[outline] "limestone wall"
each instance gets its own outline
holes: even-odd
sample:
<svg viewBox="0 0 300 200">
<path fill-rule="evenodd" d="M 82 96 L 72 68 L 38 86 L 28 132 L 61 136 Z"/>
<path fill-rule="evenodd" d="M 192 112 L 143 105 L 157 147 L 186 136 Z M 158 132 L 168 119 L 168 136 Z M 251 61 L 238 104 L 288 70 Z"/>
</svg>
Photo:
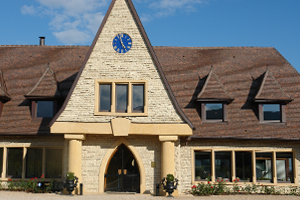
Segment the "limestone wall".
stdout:
<svg viewBox="0 0 300 200">
<path fill-rule="evenodd" d="M 83 141 L 82 150 L 82 178 L 84 187 L 86 192 L 95 193 L 99 193 L 99 172 L 101 163 L 103 158 L 110 147 L 120 138 L 106 135 L 87 135 L 87 139 Z M 146 191 L 153 193 L 155 189 L 155 185 L 160 182 L 160 166 L 161 146 L 157 136 L 131 136 L 124 138 L 135 148 L 142 160 L 145 169 Z M 151 167 L 151 162 L 156 161 L 156 168 Z"/>
<path fill-rule="evenodd" d="M 108 79 L 119 80 L 144 80 L 148 81 L 148 91 L 145 92 L 148 97 L 148 116 L 144 117 L 128 117 L 133 123 L 137 122 L 148 123 L 183 123 L 182 119 L 177 113 L 161 80 L 161 78 L 149 52 L 149 51 L 133 17 L 125 1 L 123 0 L 117 0 L 98 39 L 89 59 L 88 60 L 70 99 L 65 109 L 56 121 L 89 122 L 108 122 L 115 117 L 109 116 L 94 116 L 95 86 L 95 80 L 101 79 L 102 80 Z M 113 38 L 119 33 L 127 33 L 132 39 L 132 46 L 131 50 L 124 54 L 120 54 L 115 51 L 112 46 Z"/>
</svg>

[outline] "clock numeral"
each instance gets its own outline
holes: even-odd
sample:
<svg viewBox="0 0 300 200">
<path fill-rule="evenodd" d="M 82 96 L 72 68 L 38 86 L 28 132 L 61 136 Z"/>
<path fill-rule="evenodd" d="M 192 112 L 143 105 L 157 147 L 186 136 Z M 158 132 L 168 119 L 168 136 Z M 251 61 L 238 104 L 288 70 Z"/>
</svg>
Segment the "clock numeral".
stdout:
<svg viewBox="0 0 300 200">
<path fill-rule="evenodd" d="M 121 49 L 117 48 L 117 51 L 120 52 L 120 50 Z"/>
<path fill-rule="evenodd" d="M 128 38 L 127 41 L 130 41 L 132 39 Z"/>
<path fill-rule="evenodd" d="M 117 49 L 117 46 L 112 47 L 115 49 Z"/>
<path fill-rule="evenodd" d="M 132 47 L 128 46 L 126 47 L 129 49 Z"/>
<path fill-rule="evenodd" d="M 128 45 L 131 45 L 133 43 L 129 42 L 128 41 Z"/>
</svg>

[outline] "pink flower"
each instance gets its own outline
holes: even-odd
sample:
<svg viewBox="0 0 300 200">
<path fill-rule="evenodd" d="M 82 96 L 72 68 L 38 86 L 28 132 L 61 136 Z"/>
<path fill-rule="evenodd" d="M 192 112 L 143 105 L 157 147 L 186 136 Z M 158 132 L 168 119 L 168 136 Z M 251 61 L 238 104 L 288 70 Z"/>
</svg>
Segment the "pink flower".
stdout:
<svg viewBox="0 0 300 200">
<path fill-rule="evenodd" d="M 31 178 L 30 181 L 34 180 L 34 178 Z"/>
<path fill-rule="evenodd" d="M 208 181 L 208 184 L 210 184 L 210 181 Z"/>
<path fill-rule="evenodd" d="M 38 179 L 36 176 L 35 179 Z"/>
<path fill-rule="evenodd" d="M 213 188 L 213 186 L 210 187 Z"/>
<path fill-rule="evenodd" d="M 197 187 L 194 185 L 190 188 L 195 189 Z"/>
<path fill-rule="evenodd" d="M 46 176 L 43 175 L 39 178 L 44 178 Z"/>
<path fill-rule="evenodd" d="M 12 181 L 12 179 L 8 179 L 8 181 Z"/>
<path fill-rule="evenodd" d="M 240 179 L 237 179 L 238 182 Z"/>
<path fill-rule="evenodd" d="M 228 180 L 225 181 L 228 182 Z"/>
</svg>

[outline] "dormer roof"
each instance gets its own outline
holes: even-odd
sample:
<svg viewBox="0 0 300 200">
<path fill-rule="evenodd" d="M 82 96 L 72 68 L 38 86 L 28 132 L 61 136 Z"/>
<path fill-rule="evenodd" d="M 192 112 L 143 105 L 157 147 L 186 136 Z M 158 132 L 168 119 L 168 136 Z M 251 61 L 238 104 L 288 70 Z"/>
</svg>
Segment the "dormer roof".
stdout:
<svg viewBox="0 0 300 200">
<path fill-rule="evenodd" d="M 211 69 L 202 88 L 201 92 L 199 93 L 197 97 L 197 101 L 231 101 L 234 99 L 233 98 L 225 89 L 219 78 L 213 71 L 213 67 L 211 67 Z"/>
<path fill-rule="evenodd" d="M 276 79 L 272 74 L 272 72 L 268 69 L 267 69 L 263 76 L 263 78 L 257 94 L 256 95 L 254 99 L 255 102 L 265 102 L 288 101 L 292 101 L 292 99 L 289 95 L 285 93 L 281 86 Z"/>
<path fill-rule="evenodd" d="M 8 95 L 7 90 L 5 82 L 3 75 L 3 73 L 0 69 L 0 99 L 3 103 L 4 102 L 11 100 L 11 98 L 9 94 Z"/>
<path fill-rule="evenodd" d="M 27 98 L 59 98 L 61 97 L 61 93 L 59 91 L 57 86 L 57 82 L 55 77 L 55 73 L 53 72 L 49 66 L 48 66 L 45 71 L 42 75 L 39 80 L 35 85 L 25 96 Z"/>
</svg>

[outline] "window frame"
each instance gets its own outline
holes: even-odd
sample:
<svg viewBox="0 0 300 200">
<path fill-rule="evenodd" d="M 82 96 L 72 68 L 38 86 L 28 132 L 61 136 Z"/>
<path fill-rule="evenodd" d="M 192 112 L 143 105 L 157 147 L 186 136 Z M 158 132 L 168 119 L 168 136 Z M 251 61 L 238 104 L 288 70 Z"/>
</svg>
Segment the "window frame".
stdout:
<svg viewBox="0 0 300 200">
<path fill-rule="evenodd" d="M 110 80 L 95 80 L 95 96 L 94 111 L 94 115 L 99 116 L 148 116 L 148 100 L 147 96 L 148 86 L 148 81 L 146 80 L 114 80 L 108 79 Z M 124 85 L 122 84 L 128 85 L 127 98 L 128 105 L 127 106 L 127 112 L 121 112 L 116 110 L 116 85 Z M 144 87 L 144 112 L 139 112 L 133 111 L 132 105 L 133 103 L 133 85 L 143 85 Z M 100 86 L 101 84 L 108 85 L 106 84 L 111 84 L 111 107 L 110 111 L 100 111 Z"/>
<path fill-rule="evenodd" d="M 259 119 L 260 123 L 268 123 L 281 124 L 285 124 L 286 122 L 286 117 L 285 106 L 287 105 L 280 103 L 259 103 L 258 105 L 258 109 Z M 264 114 L 263 105 L 267 105 L 268 104 L 275 104 L 279 105 L 280 109 L 280 120 L 265 120 L 264 118 Z"/>
<path fill-rule="evenodd" d="M 226 123 L 228 121 L 227 116 L 227 112 L 228 112 L 227 108 L 228 104 L 227 102 L 219 101 L 204 101 L 206 102 L 201 102 L 201 109 L 200 107 L 201 113 L 201 118 L 202 122 L 207 123 Z M 218 103 L 222 104 L 223 117 L 224 118 L 215 120 L 211 119 L 207 119 L 206 114 L 206 104 L 210 104 L 208 103 L 213 103 L 217 104 Z"/>
<path fill-rule="evenodd" d="M 284 186 L 293 185 L 298 185 L 298 177 L 296 157 L 296 151 L 292 149 L 273 149 L 253 148 L 207 148 L 195 147 L 191 149 L 191 159 L 192 168 L 191 173 L 192 184 L 198 184 L 196 183 L 207 182 L 202 179 L 200 181 L 196 180 L 196 171 L 195 163 L 196 165 L 195 156 L 195 152 L 211 152 L 211 182 L 217 182 L 216 176 L 215 165 L 215 152 L 231 152 L 231 181 L 236 179 L 236 163 L 235 152 L 251 152 L 251 166 L 252 176 L 249 182 L 256 184 L 263 181 L 257 180 L 256 167 L 256 153 L 272 153 L 272 177 L 271 181 L 265 184 L 272 185 L 280 185 Z M 290 182 L 286 182 L 278 181 L 277 178 L 276 160 L 278 160 L 276 156 L 277 153 L 292 153 L 292 168 L 293 180 Z M 244 181 L 240 181 L 239 184 L 244 184 Z M 229 182 L 229 184 L 234 184 L 233 182 Z"/>
</svg>

